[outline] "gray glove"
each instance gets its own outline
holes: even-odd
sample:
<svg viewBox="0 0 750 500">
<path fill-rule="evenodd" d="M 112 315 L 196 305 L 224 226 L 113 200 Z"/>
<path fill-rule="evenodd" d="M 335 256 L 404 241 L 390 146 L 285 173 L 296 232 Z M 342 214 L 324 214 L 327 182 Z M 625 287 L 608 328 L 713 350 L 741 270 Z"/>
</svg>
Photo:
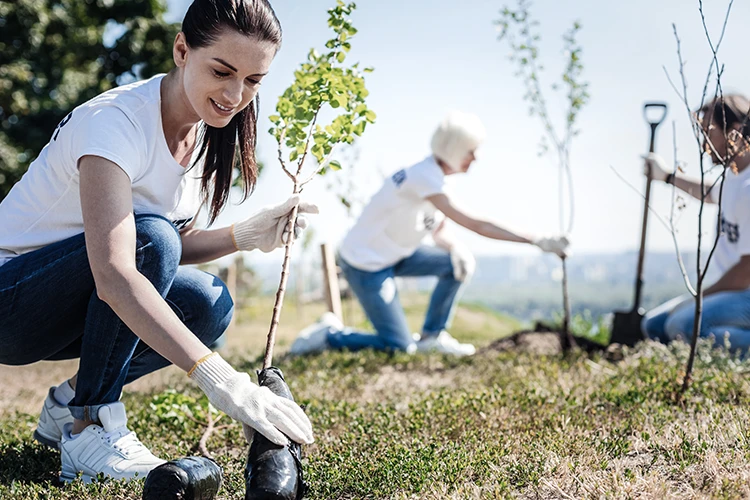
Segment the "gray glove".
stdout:
<svg viewBox="0 0 750 500">
<path fill-rule="evenodd" d="M 207 396 L 211 404 L 235 420 L 258 431 L 271 441 L 282 446 L 289 443 L 285 434 L 295 442 L 309 444 L 313 442 L 312 426 L 307 416 L 297 404 L 285 398 L 277 396 L 268 389 L 252 383 L 248 374 L 237 372 L 217 353 L 213 353 L 197 363 L 187 376 L 195 381 Z M 252 434 L 245 430 L 246 437 Z"/>
<path fill-rule="evenodd" d="M 237 248 L 244 251 L 258 249 L 266 253 L 283 246 L 288 240 L 289 234 L 287 229 L 289 218 L 295 205 L 299 204 L 298 215 L 294 229 L 295 239 L 299 236 L 302 230 L 307 227 L 307 220 L 302 214 L 316 214 L 320 212 L 316 204 L 300 202 L 300 195 L 294 195 L 282 204 L 262 209 L 247 219 L 234 224 L 232 228 L 232 237 Z"/>
<path fill-rule="evenodd" d="M 467 246 L 457 242 L 451 246 L 450 254 L 454 277 L 457 281 L 462 282 L 468 280 L 475 271 L 476 263 L 475 259 Z"/>
<path fill-rule="evenodd" d="M 543 237 L 536 239 L 531 243 L 538 247 L 543 251 L 556 254 L 560 257 L 566 257 L 566 250 L 569 245 L 569 240 L 564 235 L 559 237 Z"/>
</svg>

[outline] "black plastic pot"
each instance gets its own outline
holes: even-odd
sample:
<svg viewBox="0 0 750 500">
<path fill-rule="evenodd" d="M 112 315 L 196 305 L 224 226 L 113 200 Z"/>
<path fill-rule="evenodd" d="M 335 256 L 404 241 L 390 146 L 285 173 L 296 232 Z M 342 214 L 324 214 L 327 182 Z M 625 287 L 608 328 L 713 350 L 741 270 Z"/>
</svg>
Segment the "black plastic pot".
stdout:
<svg viewBox="0 0 750 500">
<path fill-rule="evenodd" d="M 222 470 L 213 460 L 203 457 L 188 457 L 168 462 L 152 470 L 147 477 L 144 485 L 143 500 L 213 500 L 217 494 L 222 482 Z"/>
<path fill-rule="evenodd" d="M 246 491 L 245 500 L 301 500 L 308 490 L 308 485 L 304 482 L 301 461 L 301 446 L 293 442 L 286 446 L 278 446 L 267 439 L 256 431 L 249 451 L 246 469 Z M 259 385 L 268 387 L 274 394 L 295 401 L 281 371 L 275 367 L 271 367 L 258 372 Z"/>
</svg>

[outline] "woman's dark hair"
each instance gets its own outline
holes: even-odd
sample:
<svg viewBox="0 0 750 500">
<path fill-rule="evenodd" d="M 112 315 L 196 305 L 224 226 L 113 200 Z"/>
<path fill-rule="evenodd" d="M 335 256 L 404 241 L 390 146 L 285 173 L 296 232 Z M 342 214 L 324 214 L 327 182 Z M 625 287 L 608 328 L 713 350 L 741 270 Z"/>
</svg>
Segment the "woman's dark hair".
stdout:
<svg viewBox="0 0 750 500">
<path fill-rule="evenodd" d="M 724 128 L 728 131 L 736 124 L 740 125 L 739 131 L 745 142 L 750 142 L 750 100 L 742 95 L 736 94 L 727 94 L 722 97 L 717 97 L 698 111 L 702 115 L 710 114 L 713 122 L 718 126 Z"/>
<path fill-rule="evenodd" d="M 213 222 L 227 203 L 232 185 L 232 178 L 235 161 L 239 169 L 243 188 L 243 199 L 247 198 L 254 189 L 258 175 L 255 153 L 257 134 L 257 122 L 259 107 L 259 99 L 257 95 L 255 100 L 234 116 L 228 125 L 222 128 L 217 128 L 204 124 L 200 134 L 201 145 L 196 163 L 206 156 L 202 176 L 201 191 L 205 201 L 210 199 L 209 222 Z M 182 30 L 189 48 L 205 47 L 216 41 L 222 30 L 229 29 L 251 37 L 280 46 L 282 37 L 281 26 L 268 0 L 194 0 L 188 9 L 182 24 Z"/>
</svg>

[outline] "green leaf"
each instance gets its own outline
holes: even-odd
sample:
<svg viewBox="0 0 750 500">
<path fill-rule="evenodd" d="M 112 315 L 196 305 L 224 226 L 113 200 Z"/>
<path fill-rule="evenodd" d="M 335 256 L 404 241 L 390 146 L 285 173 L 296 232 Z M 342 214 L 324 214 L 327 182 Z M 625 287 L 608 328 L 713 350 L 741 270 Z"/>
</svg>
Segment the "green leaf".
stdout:
<svg viewBox="0 0 750 500">
<path fill-rule="evenodd" d="M 340 106 L 345 107 L 347 106 L 348 102 L 348 97 L 347 95 L 342 93 L 335 96 L 335 100 Z"/>
<path fill-rule="evenodd" d="M 337 161 L 335 160 L 331 160 L 328 165 L 329 165 L 332 170 L 337 171 L 341 170 L 342 168 L 341 164 Z"/>
<path fill-rule="evenodd" d="M 338 62 L 341 63 L 343 63 L 346 57 L 346 53 L 342 51 L 343 52 L 339 52 L 336 57 Z"/>
<path fill-rule="evenodd" d="M 353 133 L 358 136 L 362 136 L 365 130 L 367 123 L 366 121 L 361 121 L 353 128 Z"/>
</svg>

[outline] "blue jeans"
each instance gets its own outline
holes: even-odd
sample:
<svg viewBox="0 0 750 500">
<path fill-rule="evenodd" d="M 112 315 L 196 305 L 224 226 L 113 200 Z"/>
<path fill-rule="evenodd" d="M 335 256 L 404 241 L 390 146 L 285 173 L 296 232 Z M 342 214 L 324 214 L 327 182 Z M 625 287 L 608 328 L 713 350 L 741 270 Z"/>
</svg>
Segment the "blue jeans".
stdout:
<svg viewBox="0 0 750 500">
<path fill-rule="evenodd" d="M 704 298 L 700 337 L 714 336 L 716 346 L 724 346 L 724 337 L 728 332 L 730 346 L 732 350 L 746 351 L 750 345 L 750 290 L 719 292 Z M 678 338 L 691 341 L 694 322 L 695 304 L 692 296 L 686 295 L 671 300 L 647 313 L 642 322 L 642 331 L 650 338 L 664 343 L 668 343 Z"/>
<path fill-rule="evenodd" d="M 348 328 L 343 331 L 329 331 L 328 342 L 333 349 L 348 349 L 353 351 L 365 348 L 372 348 L 380 350 L 405 350 L 414 343 L 396 288 L 395 277 L 416 277 L 435 276 L 439 279 L 432 294 L 422 332 L 425 337 L 437 335 L 448 326 L 452 318 L 460 289 L 463 283 L 454 278 L 450 255 L 447 251 L 436 247 L 422 246 L 415 253 L 392 266 L 376 272 L 370 272 L 357 269 L 340 258 L 340 265 L 349 284 L 359 300 L 368 318 L 376 330 L 376 334 L 360 332 Z"/>
<path fill-rule="evenodd" d="M 0 267 L 0 364 L 23 365 L 43 360 L 80 359 L 75 399 L 68 405 L 74 417 L 83 420 L 96 420 L 100 406 L 119 400 L 123 385 L 171 364 L 138 338 L 98 296 L 87 256 L 84 234 L 80 234 L 14 258 Z M 227 328 L 233 313 L 233 302 L 224 284 L 216 277 L 193 268 L 179 267 L 182 248 L 179 233 L 167 219 L 153 215 L 137 215 L 135 219 L 136 231 L 135 259 L 138 270 L 146 276 L 183 322 L 206 346 L 212 344 Z"/>
</svg>

